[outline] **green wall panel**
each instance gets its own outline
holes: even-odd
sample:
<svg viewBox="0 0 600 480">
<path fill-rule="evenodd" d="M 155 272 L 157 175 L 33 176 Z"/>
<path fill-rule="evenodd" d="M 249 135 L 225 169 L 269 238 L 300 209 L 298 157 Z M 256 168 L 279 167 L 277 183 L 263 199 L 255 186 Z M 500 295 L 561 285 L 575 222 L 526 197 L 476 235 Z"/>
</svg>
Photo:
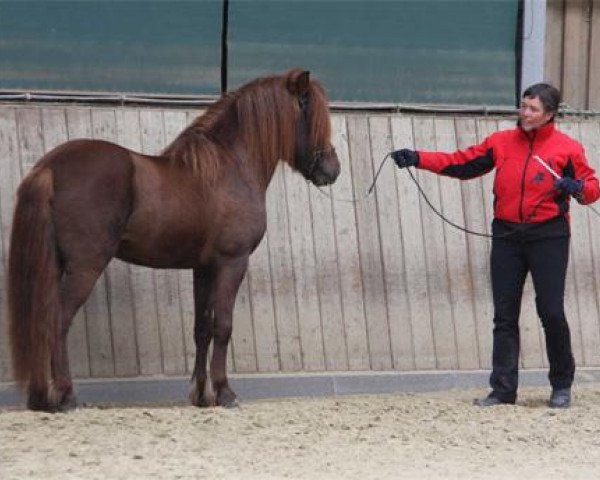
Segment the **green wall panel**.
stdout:
<svg viewBox="0 0 600 480">
<path fill-rule="evenodd" d="M 514 104 L 515 86 L 515 43 L 517 19 L 517 0 L 485 0 L 351 1 L 345 0 L 295 1 L 254 1 L 232 0 L 230 4 L 230 84 L 237 85 L 265 71 L 278 70 L 294 65 L 304 66 L 313 70 L 326 83 L 332 99 L 347 101 L 381 101 L 507 105 Z"/>
<path fill-rule="evenodd" d="M 515 47 L 517 0 L 370 0 L 230 0 L 229 45 L 229 87 L 234 88 L 255 77 L 295 66 L 307 67 L 324 82 L 333 101 L 363 101 L 513 105 L 515 89 Z M 221 0 L 153 1 L 0 1 L 0 89 L 127 92 L 166 94 L 218 94 L 220 87 Z"/>
<path fill-rule="evenodd" d="M 221 1 L 17 1 L 9 2 L 0 0 L 0 89 L 40 89 L 57 90 L 199 94 L 218 94 L 220 89 L 220 61 Z"/>
</svg>

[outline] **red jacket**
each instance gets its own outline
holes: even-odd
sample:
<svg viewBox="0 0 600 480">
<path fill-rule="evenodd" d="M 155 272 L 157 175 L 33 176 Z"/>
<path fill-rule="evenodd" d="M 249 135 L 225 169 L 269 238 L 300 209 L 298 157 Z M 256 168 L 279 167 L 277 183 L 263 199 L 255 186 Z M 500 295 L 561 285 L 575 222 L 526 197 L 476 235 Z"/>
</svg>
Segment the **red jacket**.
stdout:
<svg viewBox="0 0 600 480">
<path fill-rule="evenodd" d="M 494 214 L 496 219 L 517 223 L 534 223 L 547 221 L 561 215 L 568 216 L 569 196 L 562 193 L 554 187 L 555 179 L 533 156 L 538 156 L 560 175 L 583 180 L 583 193 L 576 199 L 584 205 L 596 201 L 600 195 L 599 183 L 594 171 L 588 164 L 581 144 L 555 128 L 553 121 L 531 132 L 526 132 L 519 127 L 494 133 L 485 139 L 481 144 L 453 153 L 419 151 L 419 160 L 418 167 L 440 174 L 461 179 L 468 179 L 480 176 L 496 168 L 496 174 L 494 184 Z"/>
</svg>

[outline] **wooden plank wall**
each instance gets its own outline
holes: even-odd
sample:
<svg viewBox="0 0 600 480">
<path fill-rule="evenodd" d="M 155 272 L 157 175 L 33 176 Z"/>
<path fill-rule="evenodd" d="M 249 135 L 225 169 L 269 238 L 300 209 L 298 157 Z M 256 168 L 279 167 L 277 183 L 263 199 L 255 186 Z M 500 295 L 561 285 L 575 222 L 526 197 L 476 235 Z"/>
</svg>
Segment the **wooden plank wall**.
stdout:
<svg viewBox="0 0 600 480">
<path fill-rule="evenodd" d="M 443 223 L 422 200 L 406 172 L 397 170 L 390 161 L 384 167 L 373 196 L 364 196 L 385 153 L 400 147 L 453 150 L 481 141 L 489 134 L 514 123 L 508 118 L 335 113 L 333 117 L 334 142 L 342 164 L 342 174 L 335 185 L 320 192 L 287 167 L 278 169 L 268 191 L 268 233 L 254 255 L 237 300 L 229 368 L 233 372 L 291 372 L 477 369 L 490 367 L 492 316 L 488 265 L 490 240 L 466 235 Z M 191 271 L 150 270 L 113 260 L 76 319 L 69 338 L 72 369 L 77 378 L 191 374 L 194 358 Z M 17 183 L 43 153 L 69 138 L 90 137 L 107 139 L 146 153 L 158 153 L 197 113 L 192 111 L 110 107 L 6 105 L 0 107 L 0 382 L 11 379 L 6 331 L 6 265 L 11 218 Z M 600 218 L 589 209 L 575 205 L 572 216 L 574 234 L 566 300 L 576 359 L 579 366 L 600 366 L 600 243 Z M 465 183 L 418 171 L 417 178 L 432 201 L 449 218 L 474 230 L 490 231 L 492 175 Z M 534 293 L 528 281 L 522 312 L 522 367 L 546 367 L 543 334 L 534 308 Z M 585 144 L 592 165 L 600 170 L 600 118 L 563 120 L 560 127 Z"/>
<path fill-rule="evenodd" d="M 573 108 L 600 111 L 600 0 L 546 0 L 547 4 L 545 53 L 545 77 L 560 89 L 563 95 L 563 101 Z"/>
</svg>

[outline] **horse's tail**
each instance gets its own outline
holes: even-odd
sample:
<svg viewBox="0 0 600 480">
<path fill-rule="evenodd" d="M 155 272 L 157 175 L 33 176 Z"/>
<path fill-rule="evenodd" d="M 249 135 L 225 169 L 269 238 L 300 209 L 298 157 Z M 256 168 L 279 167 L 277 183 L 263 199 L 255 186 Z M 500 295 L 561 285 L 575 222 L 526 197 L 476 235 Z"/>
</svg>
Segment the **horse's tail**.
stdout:
<svg viewBox="0 0 600 480">
<path fill-rule="evenodd" d="M 12 354 L 14 379 L 23 388 L 29 384 L 30 391 L 46 391 L 50 353 L 53 347 L 60 311 L 59 286 L 59 268 L 57 256 L 57 249 L 51 210 L 51 202 L 53 194 L 53 172 L 48 168 L 32 171 L 23 181 L 18 190 L 11 235 L 8 271 L 8 291 L 9 331 Z"/>
</svg>

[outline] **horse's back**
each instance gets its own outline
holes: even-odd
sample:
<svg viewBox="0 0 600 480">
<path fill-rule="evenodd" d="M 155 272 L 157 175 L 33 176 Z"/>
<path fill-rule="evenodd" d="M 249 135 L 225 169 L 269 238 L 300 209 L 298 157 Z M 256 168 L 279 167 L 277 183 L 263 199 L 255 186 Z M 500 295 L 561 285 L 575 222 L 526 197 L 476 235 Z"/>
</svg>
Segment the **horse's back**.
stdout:
<svg viewBox="0 0 600 480">
<path fill-rule="evenodd" d="M 121 146 L 104 140 L 86 139 L 77 139 L 68 141 L 59 145 L 44 155 L 36 165 L 36 168 L 50 168 L 55 172 L 60 173 L 59 169 L 71 170 L 74 173 L 80 173 L 84 170 L 91 168 L 95 170 L 101 170 L 103 167 L 108 168 L 119 168 L 119 163 L 131 164 L 131 151 Z"/>
</svg>

